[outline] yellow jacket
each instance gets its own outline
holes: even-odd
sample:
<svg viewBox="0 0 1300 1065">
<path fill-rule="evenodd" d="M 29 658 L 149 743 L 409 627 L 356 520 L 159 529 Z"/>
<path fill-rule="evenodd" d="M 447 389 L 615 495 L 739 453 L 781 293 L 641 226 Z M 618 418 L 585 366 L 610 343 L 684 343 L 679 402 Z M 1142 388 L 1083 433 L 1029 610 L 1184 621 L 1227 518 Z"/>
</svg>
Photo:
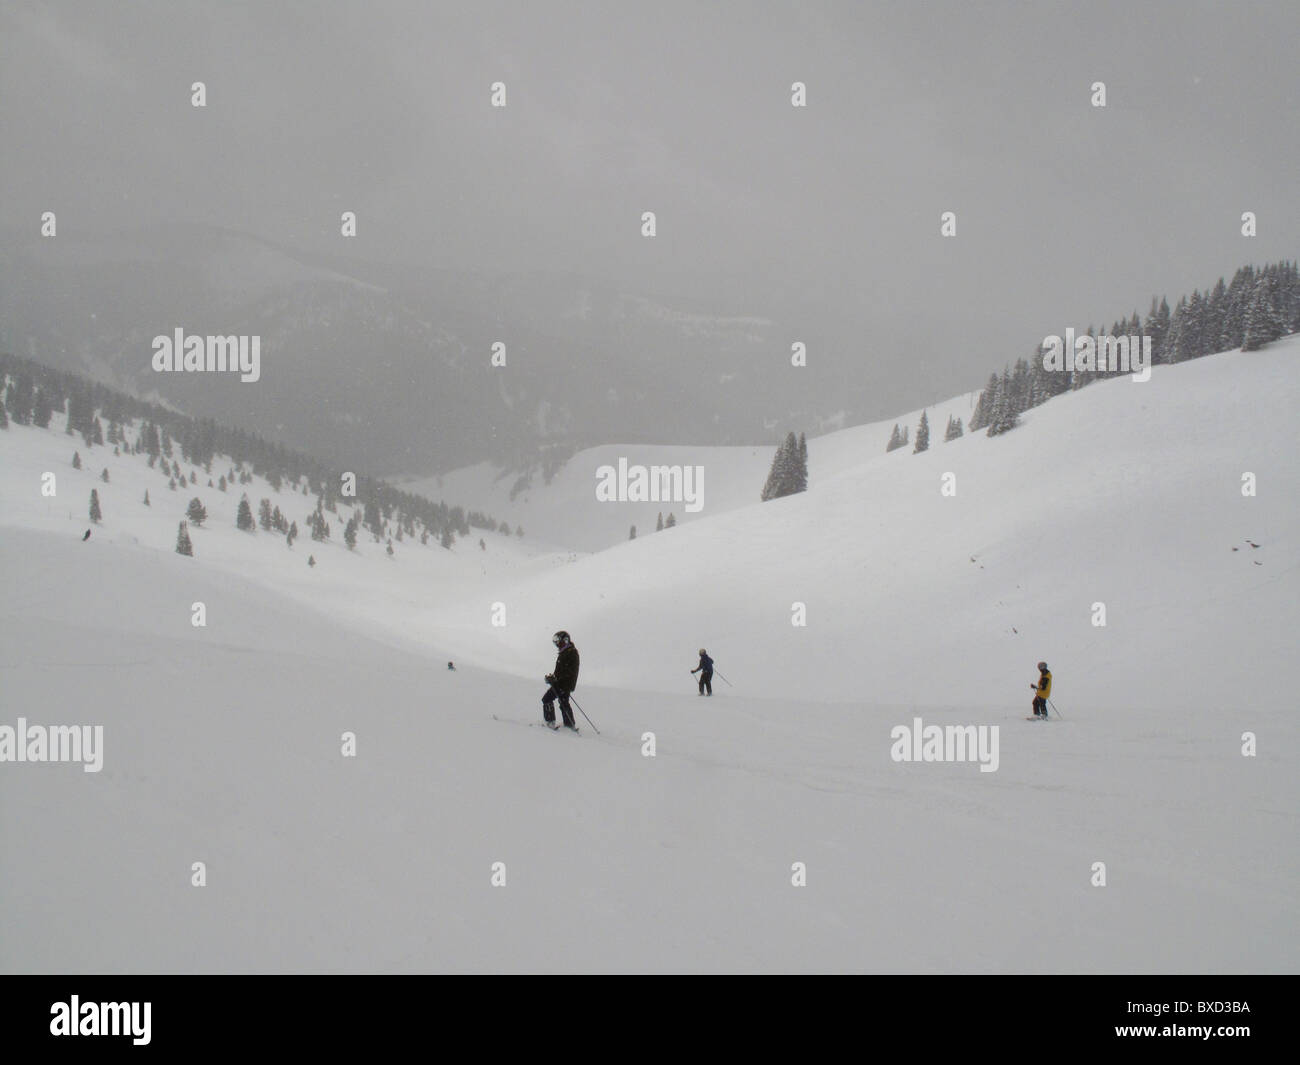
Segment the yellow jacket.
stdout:
<svg viewBox="0 0 1300 1065">
<path fill-rule="evenodd" d="M 1037 686 L 1037 697 L 1047 699 L 1051 694 L 1052 675 L 1050 671 L 1043 671 L 1040 675 L 1040 679 Z"/>
</svg>

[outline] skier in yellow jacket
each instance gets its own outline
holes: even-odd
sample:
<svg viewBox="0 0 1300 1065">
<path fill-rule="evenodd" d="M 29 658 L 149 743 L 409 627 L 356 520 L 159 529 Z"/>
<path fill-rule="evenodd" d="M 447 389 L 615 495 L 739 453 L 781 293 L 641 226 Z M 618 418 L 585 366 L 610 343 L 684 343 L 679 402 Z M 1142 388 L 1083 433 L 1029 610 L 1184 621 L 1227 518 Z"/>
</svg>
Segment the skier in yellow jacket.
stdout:
<svg viewBox="0 0 1300 1065">
<path fill-rule="evenodd" d="M 1031 688 L 1035 689 L 1036 694 L 1032 704 L 1035 718 L 1041 718 L 1045 719 L 1049 717 L 1047 701 L 1051 694 L 1052 675 L 1046 662 L 1041 661 L 1037 664 L 1040 674 L 1040 678 L 1036 684 L 1031 682 Z"/>
</svg>

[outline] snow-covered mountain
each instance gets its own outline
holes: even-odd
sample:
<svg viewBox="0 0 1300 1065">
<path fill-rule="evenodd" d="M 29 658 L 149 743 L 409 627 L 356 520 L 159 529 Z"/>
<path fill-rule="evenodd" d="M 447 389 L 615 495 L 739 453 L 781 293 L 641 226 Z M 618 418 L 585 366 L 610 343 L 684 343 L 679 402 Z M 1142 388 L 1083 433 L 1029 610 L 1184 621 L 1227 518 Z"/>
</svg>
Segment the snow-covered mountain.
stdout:
<svg viewBox="0 0 1300 1065">
<path fill-rule="evenodd" d="M 0 432 L 0 628 L 6 649 L 4 721 L 104 725 L 104 768 L 0 764 L 0 907 L 25 913 L 0 946 L 5 971 L 602 970 L 1255 972 L 1293 969 L 1300 910 L 1295 900 L 1298 741 L 1286 664 L 1300 612 L 1300 506 L 1295 489 L 1300 337 L 1252 353 L 1230 352 L 1069 393 L 1032 410 L 1012 433 L 941 442 L 946 412 L 970 405 L 967 396 L 930 408 L 931 450 L 883 452 L 891 421 L 809 440 L 810 490 L 759 504 L 770 448 L 680 450 L 706 468 L 706 509 L 675 528 L 588 554 L 555 549 L 602 448 L 529 493 L 525 535 L 437 544 L 358 545 L 320 544 L 234 528 L 239 495 L 270 496 L 301 526 L 315 500 L 255 481 L 222 493 L 203 484 L 175 492 L 143 461 L 48 430 L 16 425 Z M 891 730 L 913 722 L 1000 727 L 999 768 L 891 760 Z M 555 628 L 572 632 L 584 657 L 577 699 L 601 731 L 574 738 L 512 723 L 536 719 Z M 1024 723 L 1037 659 L 1053 665 L 1061 721 Z M 210 511 L 189 559 L 172 550 L 190 496 Z M 729 681 L 701 700 L 687 672 L 705 645 Z M 104 519 L 82 543 L 89 491 L 98 491 Z M 631 524 L 623 504 L 605 503 L 611 530 Z M 195 861 L 207 863 L 207 887 L 190 886 Z M 344 732 L 356 733 L 357 757 L 340 756 Z M 1094 887 L 1095 862 L 1106 862 L 1110 886 Z M 792 886 L 793 863 L 806 863 L 807 887 Z"/>
</svg>

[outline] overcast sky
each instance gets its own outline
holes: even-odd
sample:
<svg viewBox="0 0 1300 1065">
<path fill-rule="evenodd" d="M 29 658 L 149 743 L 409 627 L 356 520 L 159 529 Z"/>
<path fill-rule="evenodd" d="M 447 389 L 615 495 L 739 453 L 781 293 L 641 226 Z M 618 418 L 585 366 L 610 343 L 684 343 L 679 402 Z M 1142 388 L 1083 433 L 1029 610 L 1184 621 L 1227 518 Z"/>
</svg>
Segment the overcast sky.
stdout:
<svg viewBox="0 0 1300 1065">
<path fill-rule="evenodd" d="M 919 397 L 980 384 L 994 362 L 1024 354 L 1042 334 L 1145 308 L 1151 292 L 1191 290 L 1242 264 L 1300 255 L 1296 3 L 861 3 L 463 2 L 95 2 L 23 4 L 0 0 L 0 224 L 35 234 L 42 210 L 57 210 L 61 234 L 181 221 L 233 226 L 300 249 L 340 252 L 339 212 L 359 213 L 358 256 L 488 270 L 571 270 L 641 290 L 689 283 L 700 300 L 740 292 L 747 312 L 761 315 L 775 286 L 817 299 L 845 344 L 861 330 L 864 359 L 906 344 L 908 358 L 878 355 L 887 372 L 911 375 Z M 657 211 L 660 236 L 651 243 L 638 234 L 641 211 Z M 1260 236 L 1250 241 L 1239 234 L 1241 212 L 1257 211 Z M 958 237 L 939 238 L 941 211 L 957 211 Z M 508 108 L 489 108 L 489 85 L 506 83 Z M 190 107 L 190 84 L 207 82 L 208 108 Z M 790 84 L 807 83 L 808 108 L 790 107 Z M 1108 107 L 1090 107 L 1091 83 L 1106 82 Z"/>
</svg>

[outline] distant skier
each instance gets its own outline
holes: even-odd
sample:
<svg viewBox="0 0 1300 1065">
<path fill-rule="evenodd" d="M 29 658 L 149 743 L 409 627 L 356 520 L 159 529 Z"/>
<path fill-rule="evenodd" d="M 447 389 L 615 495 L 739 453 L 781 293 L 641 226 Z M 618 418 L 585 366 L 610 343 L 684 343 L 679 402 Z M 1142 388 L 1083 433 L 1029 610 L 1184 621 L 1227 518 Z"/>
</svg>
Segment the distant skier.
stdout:
<svg viewBox="0 0 1300 1065">
<path fill-rule="evenodd" d="M 705 696 L 707 687 L 707 695 L 712 696 L 711 682 L 713 674 L 713 661 L 708 655 L 705 648 L 699 649 L 700 662 L 696 669 L 690 670 L 692 674 L 699 672 L 700 676 L 698 684 L 699 688 L 699 695 Z"/>
<path fill-rule="evenodd" d="M 450 671 L 454 671 L 455 669 L 454 663 L 450 660 L 447 664 L 447 669 Z"/>
<path fill-rule="evenodd" d="M 1036 684 L 1031 682 L 1031 688 L 1035 689 L 1036 695 L 1032 703 L 1035 718 L 1049 718 L 1047 701 L 1051 694 L 1052 675 L 1046 662 L 1040 661 L 1037 666 L 1040 673 L 1040 678 Z"/>
<path fill-rule="evenodd" d="M 86 542 L 90 538 L 91 534 L 91 530 L 87 529 L 83 535 L 82 542 Z"/>
<path fill-rule="evenodd" d="M 553 673 L 546 675 L 545 679 L 550 686 L 542 699 L 545 724 L 553 729 L 558 727 L 555 722 L 554 703 L 558 699 L 562 714 L 564 727 L 576 730 L 576 725 L 568 697 L 576 688 L 579 670 L 579 654 L 568 633 L 561 630 L 554 634 L 553 643 L 559 649 Z"/>
</svg>

